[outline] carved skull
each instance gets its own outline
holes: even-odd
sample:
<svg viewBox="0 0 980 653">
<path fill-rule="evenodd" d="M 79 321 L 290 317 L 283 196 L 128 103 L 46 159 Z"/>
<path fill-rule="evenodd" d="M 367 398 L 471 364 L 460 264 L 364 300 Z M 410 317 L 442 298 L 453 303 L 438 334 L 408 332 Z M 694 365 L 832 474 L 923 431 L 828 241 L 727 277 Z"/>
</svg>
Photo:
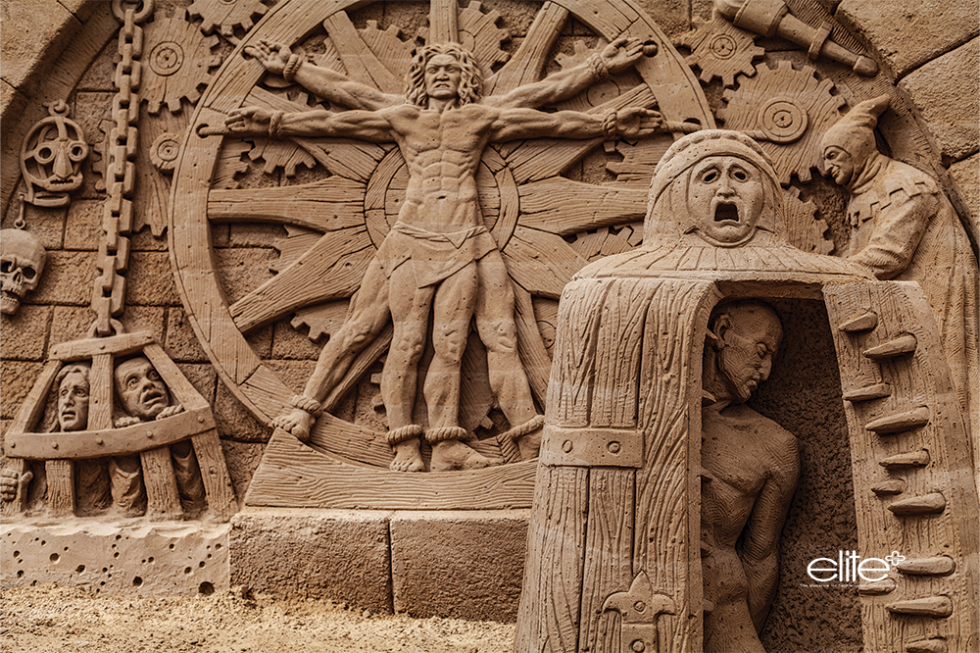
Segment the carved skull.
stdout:
<svg viewBox="0 0 980 653">
<path fill-rule="evenodd" d="M 24 296 L 37 288 L 46 260 L 46 251 L 33 235 L 18 229 L 0 229 L 0 313 L 11 315 L 16 313 Z"/>
<path fill-rule="evenodd" d="M 50 115 L 37 123 L 28 134 L 22 145 L 20 160 L 22 173 L 27 186 L 26 201 L 37 206 L 52 207 L 66 206 L 70 201 L 69 193 L 79 188 L 83 180 L 82 163 L 90 152 L 81 127 L 68 117 L 68 106 L 63 102 L 59 102 L 49 108 Z"/>
</svg>

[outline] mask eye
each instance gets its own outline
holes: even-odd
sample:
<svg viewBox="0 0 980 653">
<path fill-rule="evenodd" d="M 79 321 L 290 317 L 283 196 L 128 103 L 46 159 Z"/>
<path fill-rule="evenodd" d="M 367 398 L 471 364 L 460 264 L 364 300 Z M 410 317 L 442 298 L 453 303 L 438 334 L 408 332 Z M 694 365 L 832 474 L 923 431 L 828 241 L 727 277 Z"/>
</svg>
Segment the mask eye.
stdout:
<svg viewBox="0 0 980 653">
<path fill-rule="evenodd" d="M 740 168 L 734 168 L 731 174 L 733 178 L 739 181 L 746 181 L 748 178 L 748 173 L 744 170 Z"/>
<path fill-rule="evenodd" d="M 74 142 L 69 150 L 69 158 L 74 162 L 79 162 L 85 159 L 88 153 L 88 148 L 86 144 L 81 142 Z"/>
<path fill-rule="evenodd" d="M 717 169 L 711 169 L 702 174 L 702 182 L 707 183 L 711 183 L 718 179 L 719 175 Z"/>
<path fill-rule="evenodd" d="M 50 163 L 54 158 L 54 150 L 49 146 L 42 146 L 36 150 L 34 157 L 39 163 L 44 164 Z"/>
</svg>

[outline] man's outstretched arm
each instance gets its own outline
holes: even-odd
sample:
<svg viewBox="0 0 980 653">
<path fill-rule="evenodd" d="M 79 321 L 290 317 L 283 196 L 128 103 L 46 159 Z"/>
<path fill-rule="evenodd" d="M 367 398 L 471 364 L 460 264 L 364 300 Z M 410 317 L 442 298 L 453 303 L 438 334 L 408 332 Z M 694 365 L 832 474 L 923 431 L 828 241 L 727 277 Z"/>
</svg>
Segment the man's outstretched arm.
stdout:
<svg viewBox="0 0 980 653">
<path fill-rule="evenodd" d="M 634 65 L 645 53 L 649 56 L 656 52 L 656 45 L 649 42 L 645 43 L 635 38 L 621 37 L 606 46 L 601 52 L 595 53 L 582 63 L 572 68 L 555 73 L 540 81 L 523 85 L 500 97 L 489 97 L 484 100 L 484 104 L 501 108 L 534 108 L 568 99 L 589 87 L 613 75 L 623 72 Z"/>
<path fill-rule="evenodd" d="M 404 96 L 385 94 L 370 86 L 352 80 L 346 76 L 331 69 L 314 65 L 305 60 L 301 55 L 295 54 L 286 46 L 262 40 L 258 44 L 246 47 L 246 52 L 260 62 L 269 72 L 282 76 L 288 81 L 294 81 L 313 93 L 332 102 L 354 109 L 377 110 L 403 103 Z"/>
<path fill-rule="evenodd" d="M 233 110 L 225 121 L 225 133 L 247 135 L 260 135 L 278 138 L 295 136 L 318 137 L 346 137 L 376 142 L 391 142 L 395 140 L 389 121 L 379 112 L 354 110 L 337 113 L 318 111 L 291 113 L 271 111 L 254 106 Z"/>
<path fill-rule="evenodd" d="M 509 109 L 500 111 L 491 128 L 490 141 L 499 142 L 545 137 L 583 139 L 602 137 L 609 138 L 624 137 L 632 139 L 647 137 L 664 130 L 664 122 L 659 112 L 637 107 L 630 107 L 602 115 L 596 115 L 570 111 L 550 113 L 529 109 Z"/>
</svg>

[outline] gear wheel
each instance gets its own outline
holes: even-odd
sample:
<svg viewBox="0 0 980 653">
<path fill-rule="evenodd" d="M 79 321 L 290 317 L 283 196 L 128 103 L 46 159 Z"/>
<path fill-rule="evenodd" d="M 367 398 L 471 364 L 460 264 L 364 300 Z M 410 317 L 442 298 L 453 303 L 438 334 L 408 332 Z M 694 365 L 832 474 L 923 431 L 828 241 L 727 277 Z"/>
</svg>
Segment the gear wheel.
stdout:
<svg viewBox="0 0 980 653">
<path fill-rule="evenodd" d="M 221 57 L 212 55 L 211 51 L 218 46 L 219 40 L 216 36 L 205 37 L 190 23 L 178 17 L 164 18 L 157 16 L 153 22 L 145 27 L 142 67 L 141 96 L 147 103 L 147 110 L 152 115 L 159 113 L 162 104 L 166 103 L 171 113 L 180 113 L 183 98 L 194 104 L 200 96 L 199 88 L 207 85 L 210 81 L 209 69 L 221 64 Z"/>
<path fill-rule="evenodd" d="M 792 186 L 784 190 L 784 201 L 786 213 L 786 237 L 790 244 L 803 251 L 823 255 L 828 255 L 832 253 L 835 247 L 833 241 L 828 237 L 829 227 L 825 220 L 819 217 L 817 206 L 811 201 L 802 201 L 800 197 L 800 189 Z"/>
<path fill-rule="evenodd" d="M 512 39 L 509 30 L 496 26 L 503 16 L 494 10 L 484 13 L 481 2 L 472 0 L 467 7 L 458 11 L 458 38 L 461 45 L 472 52 L 479 63 L 485 79 L 492 75 L 494 65 L 502 64 L 509 60 L 510 54 L 502 49 L 501 44 Z M 418 37 L 427 42 L 429 30 L 426 26 L 418 30 Z"/>
<path fill-rule="evenodd" d="M 677 39 L 675 45 L 687 48 L 693 53 L 686 58 L 687 65 L 700 69 L 700 80 L 705 83 L 709 83 L 715 78 L 720 78 L 724 86 L 730 88 L 735 85 L 735 75 L 740 74 L 752 77 L 756 71 L 753 62 L 765 55 L 765 50 L 755 45 L 755 35 L 739 28 L 715 13 L 710 21 L 695 20 L 695 29 Z"/>
<path fill-rule="evenodd" d="M 236 27 L 240 27 L 247 32 L 254 26 L 253 17 L 264 15 L 268 10 L 261 0 L 196 0 L 186 9 L 193 20 L 199 18 L 203 20 L 200 30 L 206 34 L 211 34 L 217 26 L 222 35 L 231 35 Z"/>
<path fill-rule="evenodd" d="M 726 90 L 723 97 L 728 106 L 718 112 L 718 117 L 724 121 L 726 129 L 741 131 L 755 139 L 772 159 L 781 184 L 788 187 L 793 174 L 803 183 L 811 182 L 811 169 L 819 166 L 819 139 L 840 117 L 840 109 L 846 102 L 841 96 L 832 94 L 835 89 L 831 81 L 818 79 L 815 69 L 805 66 L 797 70 L 789 61 L 782 61 L 773 70 L 764 64 L 758 66 L 757 75 L 751 78 L 740 76 L 738 90 Z"/>
</svg>

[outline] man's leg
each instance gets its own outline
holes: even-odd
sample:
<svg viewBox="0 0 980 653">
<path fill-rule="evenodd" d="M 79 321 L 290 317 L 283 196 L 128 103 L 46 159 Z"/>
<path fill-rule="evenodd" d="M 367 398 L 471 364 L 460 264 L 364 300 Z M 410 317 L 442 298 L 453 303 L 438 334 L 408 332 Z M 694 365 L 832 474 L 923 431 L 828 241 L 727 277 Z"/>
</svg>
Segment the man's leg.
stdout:
<svg viewBox="0 0 980 653">
<path fill-rule="evenodd" d="M 500 253 L 494 250 L 478 262 L 479 278 L 475 316 L 478 333 L 487 350 L 490 387 L 512 428 L 504 436 L 516 441 L 520 448 L 522 458 L 526 460 L 538 456 L 544 419 L 536 412 L 527 378 L 517 350 L 517 332 L 514 319 L 515 301 L 510 279 Z"/>
<path fill-rule="evenodd" d="M 331 389 L 341 381 L 356 357 L 383 329 L 390 315 L 388 303 L 388 282 L 377 258 L 371 261 L 363 279 L 361 287 L 352 299 L 347 317 L 341 329 L 331 336 L 321 353 L 314 371 L 306 385 L 305 396 L 321 402 Z M 302 441 L 308 440 L 315 417 L 302 409 L 294 408 L 273 419 L 272 425 L 290 432 Z"/>
<path fill-rule="evenodd" d="M 424 391 L 430 426 L 425 436 L 433 446 L 432 471 L 445 471 L 457 469 L 475 469 L 488 466 L 490 461 L 460 441 L 467 436 L 467 431 L 459 425 L 459 412 L 461 364 L 475 307 L 477 290 L 477 266 L 474 261 L 441 282 L 433 301 L 433 358 L 426 375 Z"/>
<path fill-rule="evenodd" d="M 425 471 L 419 448 L 423 430 L 421 426 L 412 422 L 417 389 L 418 365 L 424 350 L 429 315 L 435 287 L 417 288 L 413 267 L 414 263 L 410 261 L 393 270 L 389 283 L 391 301 L 390 305 L 393 327 L 393 337 L 382 375 L 381 392 L 385 407 L 389 426 L 388 441 L 396 456 L 389 467 L 393 471 Z"/>
</svg>

